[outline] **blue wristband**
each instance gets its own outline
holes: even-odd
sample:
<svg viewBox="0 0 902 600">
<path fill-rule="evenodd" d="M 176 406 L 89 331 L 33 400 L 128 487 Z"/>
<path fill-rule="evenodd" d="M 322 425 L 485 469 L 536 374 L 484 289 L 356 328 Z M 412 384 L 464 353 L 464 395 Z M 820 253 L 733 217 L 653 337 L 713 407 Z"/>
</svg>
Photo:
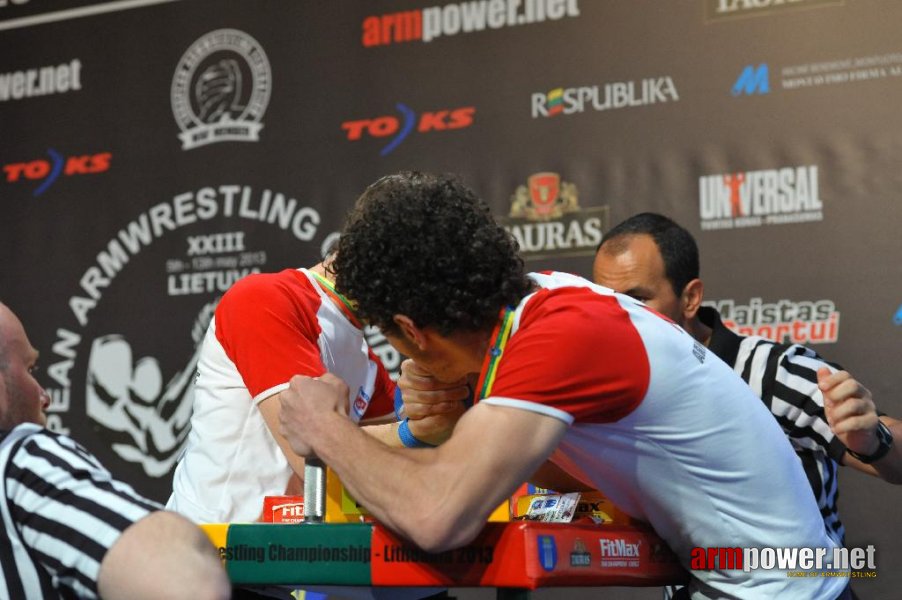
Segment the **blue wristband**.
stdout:
<svg viewBox="0 0 902 600">
<path fill-rule="evenodd" d="M 394 397 L 394 409 L 395 415 L 398 420 L 401 420 L 404 406 L 403 402 L 402 393 L 400 387 L 396 386 Z"/>
<path fill-rule="evenodd" d="M 398 429 L 398 435 L 404 446 L 408 448 L 427 448 L 434 447 L 436 446 L 420 440 L 411 433 L 408 422 L 410 420 L 406 418 L 400 422 Z"/>
</svg>

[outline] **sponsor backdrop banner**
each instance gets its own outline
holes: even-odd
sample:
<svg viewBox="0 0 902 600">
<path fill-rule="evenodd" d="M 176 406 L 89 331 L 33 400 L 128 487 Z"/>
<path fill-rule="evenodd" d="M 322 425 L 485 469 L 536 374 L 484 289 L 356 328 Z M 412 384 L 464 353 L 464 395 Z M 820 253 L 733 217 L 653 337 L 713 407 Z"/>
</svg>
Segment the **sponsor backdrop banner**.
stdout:
<svg viewBox="0 0 902 600">
<path fill-rule="evenodd" d="M 632 0 L 526 0 L 333 2 L 170 0 L 0 0 L 0 258 L 0 297 L 19 314 L 42 357 L 40 379 L 52 396 L 50 427 L 74 435 L 140 491 L 162 501 L 168 496 L 173 465 L 186 438 L 198 342 L 221 293 L 247 273 L 313 265 L 333 240 L 349 207 L 367 184 L 387 173 L 408 169 L 457 172 L 484 197 L 518 241 L 531 269 L 557 268 L 589 276 L 595 247 L 612 225 L 638 211 L 663 211 L 688 228 L 699 240 L 707 298 L 738 331 L 804 343 L 853 371 L 873 392 L 883 412 L 902 415 L 898 362 L 902 337 L 902 203 L 902 118 L 893 100 L 902 89 L 902 46 L 897 33 L 902 5 L 888 0 Z M 902 578 L 891 566 L 901 559 L 897 508 L 901 491 L 844 469 L 840 503 L 850 546 L 876 545 L 878 577 L 855 583 L 862 597 L 890 597 Z M 376 330 L 369 337 L 390 369 L 401 361 Z"/>
</svg>

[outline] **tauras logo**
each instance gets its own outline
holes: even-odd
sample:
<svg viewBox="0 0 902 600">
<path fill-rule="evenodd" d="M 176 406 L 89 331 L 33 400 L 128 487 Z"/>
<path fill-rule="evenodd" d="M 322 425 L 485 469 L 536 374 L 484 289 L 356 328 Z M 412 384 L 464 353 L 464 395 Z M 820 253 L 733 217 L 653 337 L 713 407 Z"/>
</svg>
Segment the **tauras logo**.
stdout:
<svg viewBox="0 0 902 600">
<path fill-rule="evenodd" d="M 608 207 L 580 208 L 576 185 L 562 180 L 559 174 L 551 172 L 542 172 L 530 175 L 525 186 L 518 186 L 511 198 L 511 207 L 508 217 L 499 217 L 498 220 L 517 241 L 523 258 L 527 260 L 555 256 L 593 256 L 596 247 L 602 238 L 602 233 L 608 226 Z"/>
<path fill-rule="evenodd" d="M 269 101 L 271 82 L 270 64 L 262 46 L 248 34 L 234 29 L 221 29 L 209 33 L 197 40 L 182 57 L 173 77 L 171 92 L 173 113 L 182 132 L 179 136 L 184 150 L 222 141 L 257 141 L 262 127 L 261 120 Z"/>
<path fill-rule="evenodd" d="M 766 225 L 819 221 L 823 218 L 822 212 L 823 206 L 819 192 L 818 166 L 813 165 L 701 176 L 699 180 L 699 207 L 702 229 L 726 229 Z"/>
<path fill-rule="evenodd" d="M 638 558 L 640 555 L 640 546 L 641 542 L 633 543 L 629 543 L 623 539 L 616 538 L 612 539 L 600 539 L 601 558 Z"/>
<path fill-rule="evenodd" d="M 4 73 L 0 73 L 0 102 L 62 93 L 75 90 L 81 90 L 81 61 L 77 57 L 68 62 L 56 65 L 51 65 Z"/>
<path fill-rule="evenodd" d="M 713 20 L 733 17 L 765 15 L 788 9 L 811 8 L 845 4 L 845 0 L 705 0 L 707 18 Z"/>
</svg>

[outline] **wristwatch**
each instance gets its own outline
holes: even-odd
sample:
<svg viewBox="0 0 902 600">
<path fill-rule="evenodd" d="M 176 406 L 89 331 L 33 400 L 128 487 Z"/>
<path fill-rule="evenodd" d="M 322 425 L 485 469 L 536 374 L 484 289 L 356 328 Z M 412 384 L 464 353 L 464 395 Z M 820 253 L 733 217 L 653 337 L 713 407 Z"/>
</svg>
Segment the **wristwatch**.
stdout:
<svg viewBox="0 0 902 600">
<path fill-rule="evenodd" d="M 884 457 L 892 447 L 894 440 L 892 433 L 883 422 L 878 420 L 877 431 L 878 447 L 875 452 L 869 455 L 862 455 L 847 448 L 847 452 L 852 456 L 863 463 L 870 464 Z"/>
</svg>

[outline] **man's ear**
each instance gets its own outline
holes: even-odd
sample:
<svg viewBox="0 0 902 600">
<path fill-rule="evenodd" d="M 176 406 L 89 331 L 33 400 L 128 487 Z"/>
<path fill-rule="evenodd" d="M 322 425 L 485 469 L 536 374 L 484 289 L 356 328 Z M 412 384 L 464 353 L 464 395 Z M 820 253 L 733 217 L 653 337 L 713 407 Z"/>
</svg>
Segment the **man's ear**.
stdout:
<svg viewBox="0 0 902 600">
<path fill-rule="evenodd" d="M 694 319 L 703 301 L 704 287 L 702 280 L 697 278 L 687 283 L 683 290 L 681 297 L 681 301 L 684 318 L 688 321 Z"/>
<path fill-rule="evenodd" d="M 420 350 L 424 350 L 426 343 L 426 336 L 423 330 L 417 326 L 411 318 L 402 314 L 394 314 L 393 319 L 394 323 L 398 326 L 403 336 L 416 346 Z"/>
</svg>

